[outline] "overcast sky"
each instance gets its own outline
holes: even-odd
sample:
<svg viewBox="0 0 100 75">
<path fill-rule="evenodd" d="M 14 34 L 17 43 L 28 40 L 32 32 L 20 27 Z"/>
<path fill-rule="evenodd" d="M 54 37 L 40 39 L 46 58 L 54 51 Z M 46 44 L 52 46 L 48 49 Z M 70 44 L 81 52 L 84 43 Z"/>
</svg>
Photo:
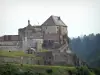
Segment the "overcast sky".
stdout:
<svg viewBox="0 0 100 75">
<path fill-rule="evenodd" d="M 9 35 L 14 34 L 12 35 L 18 34 L 18 28 L 22 28 L 26 26 L 27 26 L 27 20 L 30 19 L 32 25 L 38 24 L 39 21 L 40 26 L 50 15 L 60 16 L 61 18 L 68 27 L 68 33 L 69 37 L 74 37 L 86 34 L 95 33 L 100 33 L 100 0 L 0 0 L 0 36 L 5 35 Z"/>
</svg>

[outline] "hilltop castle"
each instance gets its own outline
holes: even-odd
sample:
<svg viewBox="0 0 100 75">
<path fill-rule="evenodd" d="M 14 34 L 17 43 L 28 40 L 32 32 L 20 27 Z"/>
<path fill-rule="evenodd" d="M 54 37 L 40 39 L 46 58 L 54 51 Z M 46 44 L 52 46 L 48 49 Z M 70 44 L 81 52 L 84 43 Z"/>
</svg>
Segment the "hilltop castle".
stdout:
<svg viewBox="0 0 100 75">
<path fill-rule="evenodd" d="M 32 26 L 30 22 L 30 20 L 28 20 L 28 25 L 26 27 L 18 29 L 18 35 L 7 35 L 0 37 L 0 50 L 2 50 L 17 51 L 22 50 L 27 53 L 32 54 L 32 53 L 36 55 L 37 56 L 43 57 L 44 61 L 44 64 L 69 64 L 74 65 L 79 62 L 78 58 L 73 54 L 68 45 L 69 43 L 67 27 L 63 21 L 62 21 L 60 17 L 56 16 L 52 16 L 54 15 L 51 16 L 41 25 Z M 49 51 L 43 52 L 41 52 L 41 50 L 45 50 L 44 49 Z"/>
<path fill-rule="evenodd" d="M 35 46 L 40 45 L 38 50 L 42 48 L 42 47 L 44 48 L 55 49 L 59 48 L 64 45 L 66 44 L 67 47 L 68 45 L 68 36 L 67 36 L 68 34 L 67 27 L 61 19 L 60 17 L 56 16 L 51 16 L 41 25 L 32 26 L 30 23 L 30 20 L 28 20 L 28 25 L 26 27 L 18 29 L 18 35 L 5 35 L 1 37 L 0 38 L 0 47 L 1 51 L 2 49 L 6 50 L 7 47 L 7 50 L 26 50 L 30 48 L 36 48 L 34 49 L 38 48 Z"/>
</svg>

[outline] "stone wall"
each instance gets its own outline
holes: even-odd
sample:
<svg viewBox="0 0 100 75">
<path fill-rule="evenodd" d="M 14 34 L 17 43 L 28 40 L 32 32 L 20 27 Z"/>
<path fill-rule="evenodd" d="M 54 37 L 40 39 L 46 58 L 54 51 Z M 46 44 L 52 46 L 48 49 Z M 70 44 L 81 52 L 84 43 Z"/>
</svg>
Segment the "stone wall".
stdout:
<svg viewBox="0 0 100 75">
<path fill-rule="evenodd" d="M 25 36 L 26 40 L 23 40 L 23 44 L 22 42 L 23 46 L 22 46 L 24 51 L 25 50 L 26 50 L 30 48 L 36 48 L 38 50 L 42 49 L 43 39 L 34 39 L 30 38 L 30 39 L 26 37 Z"/>
<path fill-rule="evenodd" d="M 0 46 L 0 50 L 13 51 L 18 51 L 23 49 L 18 47 L 20 46 Z"/>
<path fill-rule="evenodd" d="M 50 34 L 57 33 L 58 29 L 58 26 L 42 26 L 42 31 L 46 34 Z"/>
<path fill-rule="evenodd" d="M 36 55 L 37 56 L 42 57 L 45 65 L 52 65 L 53 63 L 53 56 L 51 51 L 46 51 L 48 52 L 39 52 L 35 53 Z"/>
<path fill-rule="evenodd" d="M 9 45 L 7 46 L 17 45 L 19 41 L 0 41 L 0 45 L 2 46 L 6 46 Z"/>
<path fill-rule="evenodd" d="M 75 65 L 74 61 L 75 62 L 73 59 L 73 57 L 74 59 L 73 54 L 69 54 L 64 52 L 55 52 L 57 53 L 53 53 L 54 60 L 54 64 L 57 65 Z"/>
<path fill-rule="evenodd" d="M 43 65 L 44 63 L 42 59 L 41 58 L 39 59 L 32 57 L 8 57 L 0 56 L 0 63 L 8 63 L 6 62 L 10 63 L 23 64 L 36 64 Z"/>
<path fill-rule="evenodd" d="M 20 48 L 20 46 L 19 46 L 20 44 L 19 43 L 20 41 L 16 40 L 16 41 L 10 41 L 10 40 L 9 41 L 0 41 L 0 50 L 8 50 L 8 51 L 18 51 L 18 50 L 23 50 Z M 14 38 L 12 38 L 14 40 Z M 15 36 L 12 36 L 15 37 Z M 15 38 L 16 39 L 16 38 Z"/>
</svg>

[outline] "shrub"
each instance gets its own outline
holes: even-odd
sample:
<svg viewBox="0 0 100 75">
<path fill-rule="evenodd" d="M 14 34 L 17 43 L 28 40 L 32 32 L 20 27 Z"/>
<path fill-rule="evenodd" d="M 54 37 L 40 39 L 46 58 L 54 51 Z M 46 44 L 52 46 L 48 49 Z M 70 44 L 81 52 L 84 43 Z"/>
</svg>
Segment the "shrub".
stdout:
<svg viewBox="0 0 100 75">
<path fill-rule="evenodd" d="M 53 70 L 52 72 L 52 69 L 48 69 L 45 71 L 49 74 L 52 74 Z"/>
<path fill-rule="evenodd" d="M 25 65 L 24 63 L 22 67 L 20 64 L 1 64 L 0 67 L 0 75 L 68 75 L 66 74 L 73 75 L 94 75 L 94 73 L 93 72 L 89 72 L 91 71 L 86 67 L 76 67 L 78 68 L 72 67 L 58 66 L 46 66 L 40 65 L 42 66 L 38 65 Z M 97 70 L 95 70 L 95 72 L 100 72 Z M 99 73 L 96 75 L 100 75 Z"/>
<path fill-rule="evenodd" d="M 72 73 L 70 69 L 68 72 L 69 75 L 72 75 Z"/>
</svg>

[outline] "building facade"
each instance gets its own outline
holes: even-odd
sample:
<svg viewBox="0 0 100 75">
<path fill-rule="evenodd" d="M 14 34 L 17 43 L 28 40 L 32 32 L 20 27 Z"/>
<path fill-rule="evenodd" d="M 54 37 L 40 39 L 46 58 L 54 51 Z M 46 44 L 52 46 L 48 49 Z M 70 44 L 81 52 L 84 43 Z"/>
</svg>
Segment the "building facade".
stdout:
<svg viewBox="0 0 100 75">
<path fill-rule="evenodd" d="M 74 65 L 77 60 L 74 59 L 75 56 L 74 55 L 70 49 L 68 45 L 69 44 L 68 41 L 68 35 L 67 24 L 66 26 L 64 22 L 63 22 L 59 16 L 54 16 L 52 15 L 41 25 L 32 26 L 30 23 L 30 20 L 28 20 L 28 25 L 26 27 L 18 29 L 18 35 L 8 35 L 0 37 L 0 50 L 8 50 L 12 51 L 14 50 L 18 50 L 29 51 L 25 53 L 31 53 L 35 54 L 35 55 L 43 58 L 44 65 L 45 64 L 51 65 L 56 64 L 69 64 Z M 46 49 L 49 51 L 45 52 L 39 52 L 44 49 Z M 33 48 L 33 53 L 32 51 Z"/>
<path fill-rule="evenodd" d="M 51 49 L 51 47 L 55 47 L 53 48 L 58 47 L 68 42 L 66 42 L 68 33 L 67 31 L 67 27 L 61 19 L 60 17 L 56 16 L 50 16 L 41 26 L 43 35 L 44 45 L 48 47 L 49 45 Z"/>
<path fill-rule="evenodd" d="M 20 50 L 19 45 L 19 35 L 5 35 L 1 37 L 0 38 L 0 50 L 2 50 L 15 51 Z"/>
</svg>

